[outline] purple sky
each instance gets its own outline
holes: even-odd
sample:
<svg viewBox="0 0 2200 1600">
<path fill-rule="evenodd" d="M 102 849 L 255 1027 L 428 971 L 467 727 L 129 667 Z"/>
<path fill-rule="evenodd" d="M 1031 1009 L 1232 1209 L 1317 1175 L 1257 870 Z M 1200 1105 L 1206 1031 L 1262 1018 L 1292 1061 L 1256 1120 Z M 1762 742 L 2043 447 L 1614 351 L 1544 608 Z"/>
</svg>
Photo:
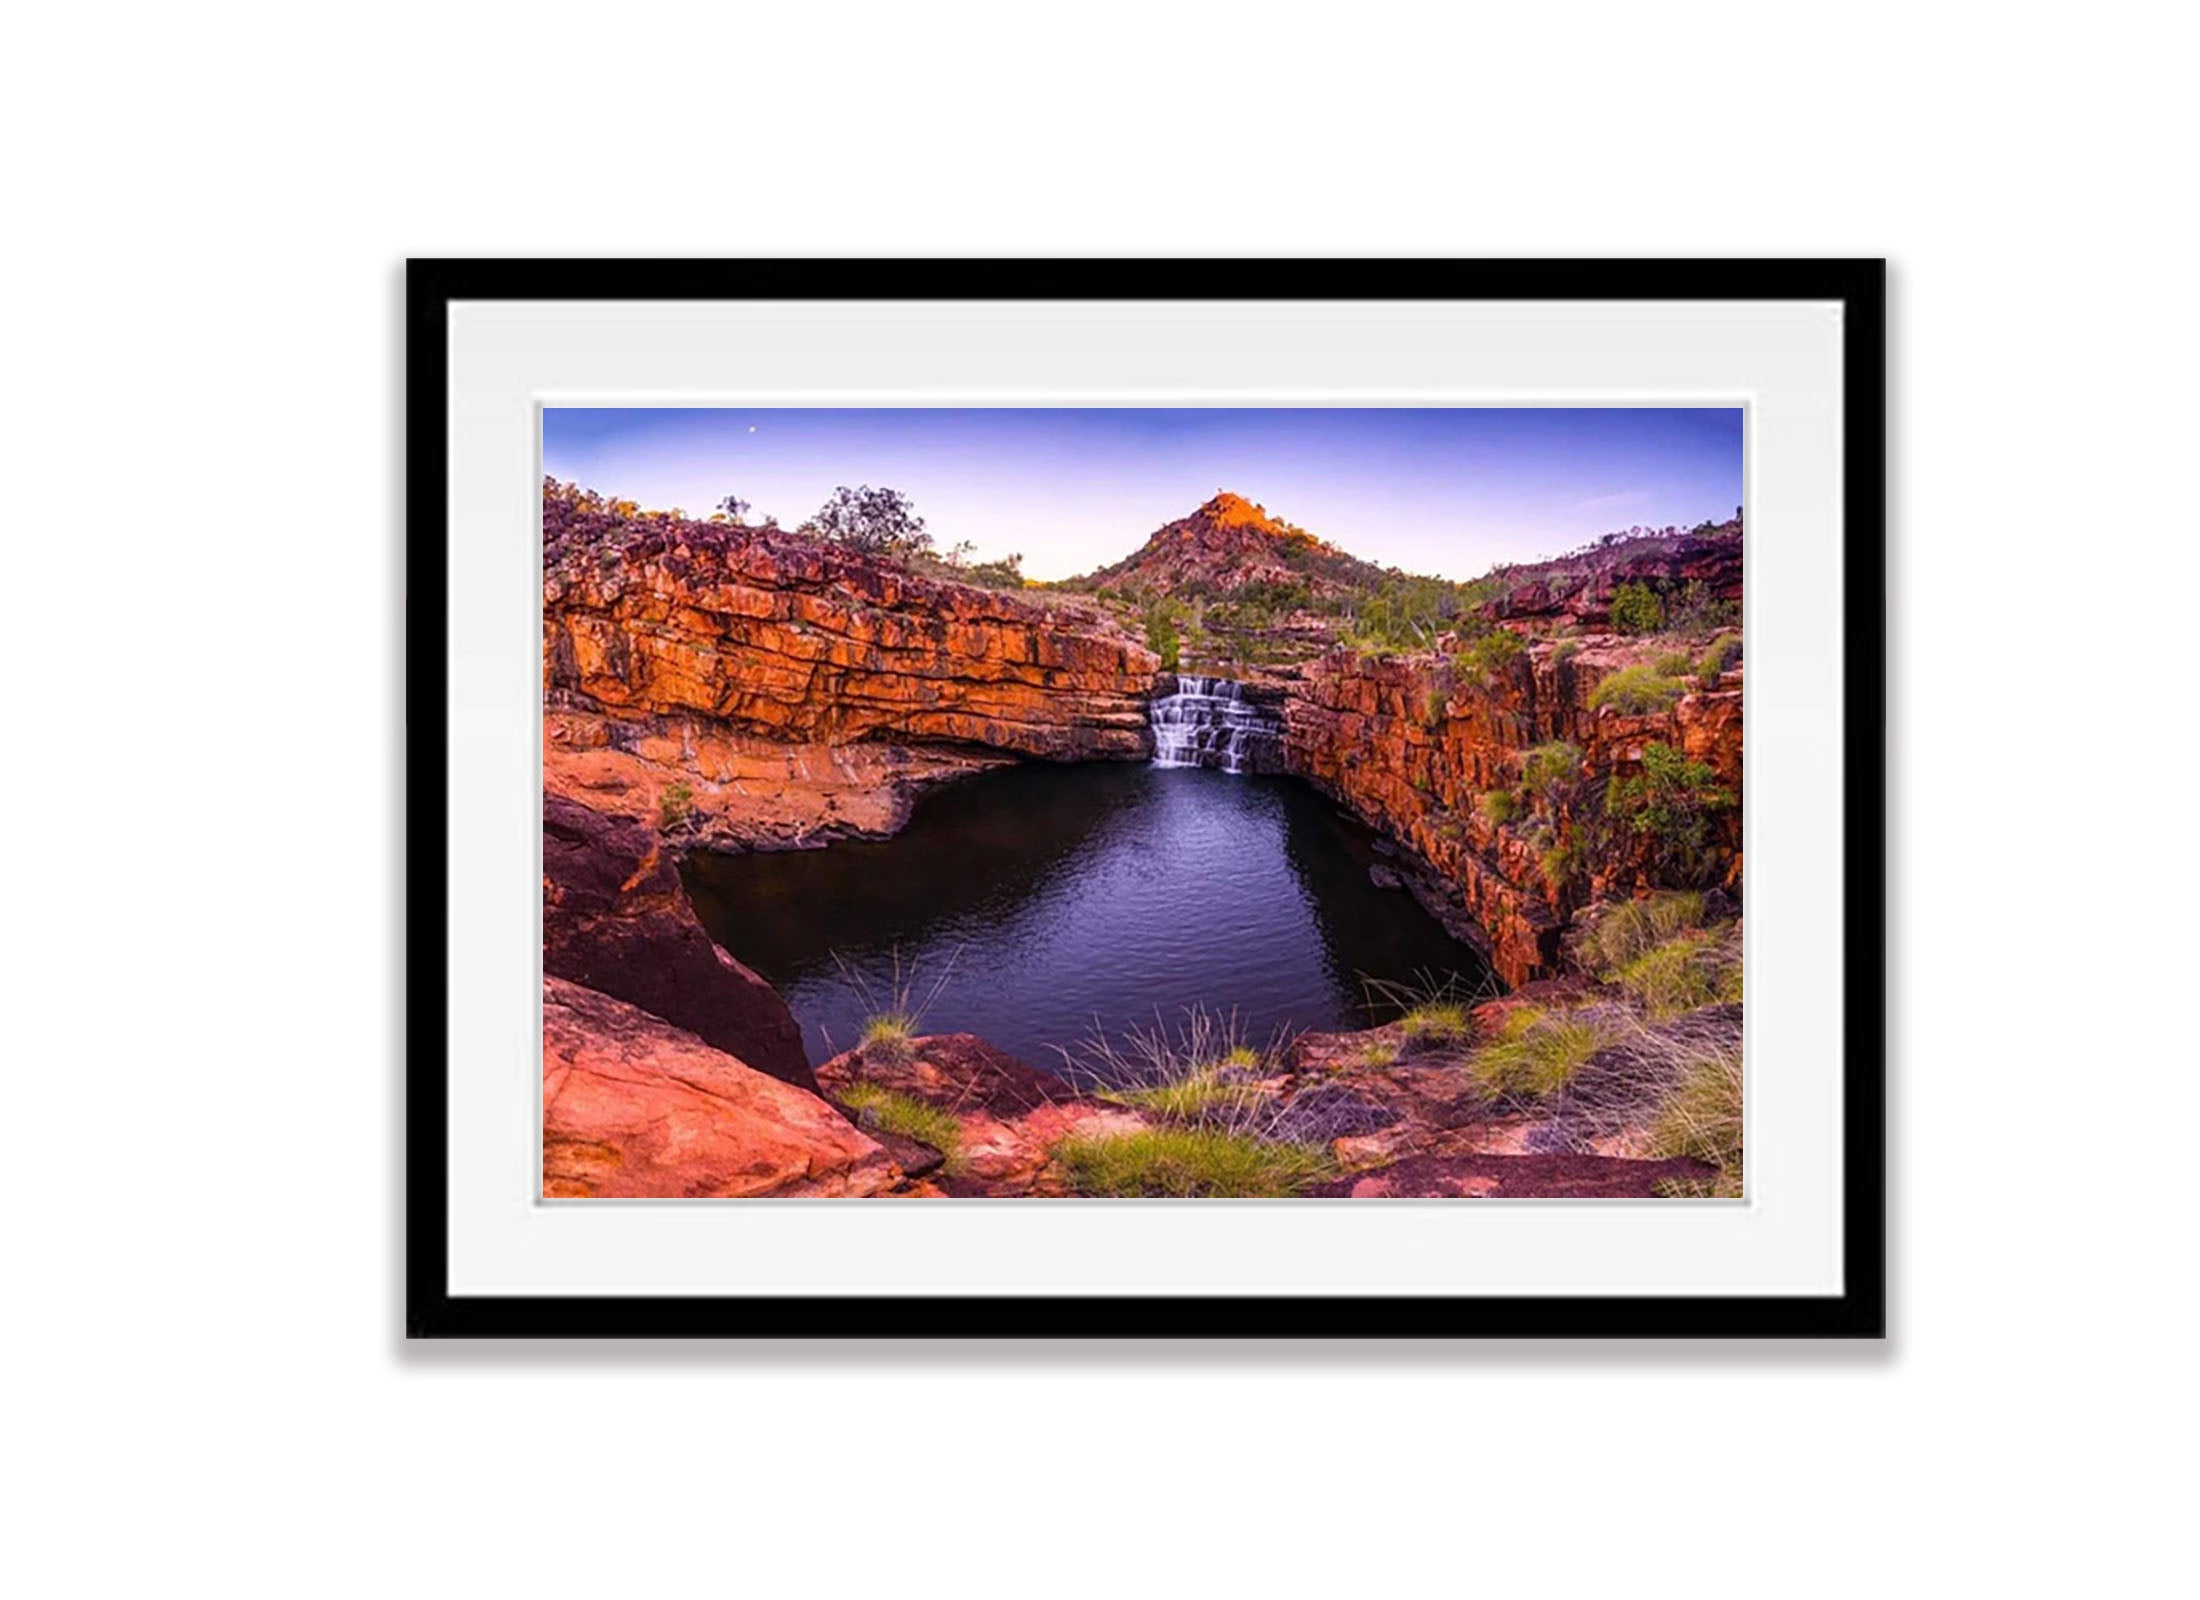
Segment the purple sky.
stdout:
<svg viewBox="0 0 2200 1600">
<path fill-rule="evenodd" d="M 1058 579 L 1126 556 L 1153 531 L 1227 488 L 1358 556 L 1409 570 L 1468 579 L 1502 560 L 1533 560 L 1625 526 L 1726 520 L 1743 500 L 1742 412 L 1735 408 L 1475 409 L 544 409 L 544 471 L 652 507 L 701 515 L 730 490 L 791 527 L 813 513 L 837 485 L 889 485 L 910 495 L 942 547 L 968 538 L 983 559 L 1021 551 L 1029 576 Z"/>
</svg>

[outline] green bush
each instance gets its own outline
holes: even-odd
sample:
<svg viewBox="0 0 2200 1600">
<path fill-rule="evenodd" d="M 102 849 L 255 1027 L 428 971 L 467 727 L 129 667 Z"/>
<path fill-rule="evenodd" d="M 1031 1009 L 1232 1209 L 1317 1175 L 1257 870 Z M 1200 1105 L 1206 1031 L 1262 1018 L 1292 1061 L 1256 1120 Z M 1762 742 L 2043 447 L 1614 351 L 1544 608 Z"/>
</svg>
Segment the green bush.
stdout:
<svg viewBox="0 0 2200 1600">
<path fill-rule="evenodd" d="M 1698 883 L 1709 867 L 1714 815 L 1734 807 L 1736 796 L 1719 785 L 1710 765 L 1690 760 L 1666 743 L 1653 742 L 1644 749 L 1641 775 L 1612 781 L 1607 794 L 1606 813 L 1652 843 L 1652 865 L 1662 880 L 1680 884 Z"/>
<path fill-rule="evenodd" d="M 1123 1133 L 1074 1135 L 1055 1146 L 1053 1153 L 1073 1191 L 1086 1196 L 1186 1198 L 1277 1198 L 1292 1195 L 1335 1170 L 1324 1149 L 1308 1144 L 1269 1141 L 1214 1127 L 1174 1125 Z"/>
<path fill-rule="evenodd" d="M 1554 893 L 1561 893 L 1580 876 L 1584 864 L 1582 848 L 1574 841 L 1568 840 L 1559 843 L 1544 851 L 1540 859 L 1540 867 L 1548 887 Z"/>
<path fill-rule="evenodd" d="M 1645 585 L 1636 583 L 1623 583 L 1614 590 L 1610 608 L 1611 624 L 1617 631 L 1630 634 L 1655 633 L 1665 624 L 1665 609 L 1662 601 L 1654 591 Z"/>
<path fill-rule="evenodd" d="M 1693 675 L 1697 670 L 1696 661 L 1686 649 L 1663 653 L 1654 662 L 1655 669 L 1660 675 L 1681 678 Z"/>
<path fill-rule="evenodd" d="M 693 790 L 685 782 L 675 782 L 661 791 L 658 803 L 658 819 L 660 827 L 665 830 L 675 829 L 687 821 L 692 813 Z"/>
<path fill-rule="evenodd" d="M 1495 826 L 1504 826 L 1513 821 L 1520 811 L 1518 798 L 1512 790 L 1499 789 L 1487 792 L 1481 797 L 1480 804 L 1485 817 Z"/>
<path fill-rule="evenodd" d="M 1544 811 L 1555 814 L 1567 791 L 1580 779 L 1584 754 L 1576 745 L 1562 741 L 1553 741 L 1530 748 L 1522 757 L 1522 781 L 1529 794 Z"/>
<path fill-rule="evenodd" d="M 1595 710 L 1609 706 L 1626 715 L 1640 715 L 1668 710 L 1686 691 L 1686 685 L 1680 679 L 1663 675 L 1650 666 L 1639 664 L 1621 669 L 1598 682 L 1590 697 L 1590 709 Z"/>
<path fill-rule="evenodd" d="M 838 1104 L 856 1116 L 860 1126 L 875 1126 L 899 1137 L 912 1139 L 938 1150 L 947 1160 L 948 1171 L 955 1171 L 962 1133 L 961 1124 L 950 1112 L 931 1105 L 910 1094 L 859 1081 L 837 1093 Z"/>
</svg>

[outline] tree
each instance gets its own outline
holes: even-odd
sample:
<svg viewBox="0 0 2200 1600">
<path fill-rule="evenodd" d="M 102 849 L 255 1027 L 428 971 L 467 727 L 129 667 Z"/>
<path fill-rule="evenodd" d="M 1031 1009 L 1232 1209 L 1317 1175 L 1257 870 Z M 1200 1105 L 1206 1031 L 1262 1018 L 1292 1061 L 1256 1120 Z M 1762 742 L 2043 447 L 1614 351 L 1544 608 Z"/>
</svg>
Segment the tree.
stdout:
<svg viewBox="0 0 2200 1600">
<path fill-rule="evenodd" d="M 865 485 L 855 489 L 839 486 L 811 520 L 817 532 L 826 539 L 862 553 L 889 555 L 923 554 L 933 543 L 910 498 L 890 488 Z"/>
<path fill-rule="evenodd" d="M 715 509 L 736 527 L 743 526 L 744 515 L 751 509 L 751 503 L 738 497 L 738 495 L 730 493 L 718 502 Z"/>
</svg>

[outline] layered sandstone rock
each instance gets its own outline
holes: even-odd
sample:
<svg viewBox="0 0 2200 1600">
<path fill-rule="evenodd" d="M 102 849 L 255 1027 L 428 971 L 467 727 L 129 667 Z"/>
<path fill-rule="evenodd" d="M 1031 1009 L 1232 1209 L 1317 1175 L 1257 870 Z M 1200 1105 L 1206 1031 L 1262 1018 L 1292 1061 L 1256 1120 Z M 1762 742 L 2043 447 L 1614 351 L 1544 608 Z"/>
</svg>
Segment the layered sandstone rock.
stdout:
<svg viewBox="0 0 2200 1600">
<path fill-rule="evenodd" d="M 1408 878 L 1455 931 L 1484 947 L 1504 981 L 1517 985 L 1561 970 L 1563 937 L 1571 912 L 1593 897 L 1634 892 L 1640 863 L 1621 856 L 1604 874 L 1554 886 L 1542 865 L 1545 846 L 1525 828 L 1493 823 L 1479 802 L 1484 794 L 1519 782 L 1523 755 L 1537 745 L 1562 740 L 1582 750 L 1585 789 L 1601 794 L 1604 781 L 1638 772 L 1646 747 L 1661 741 L 1706 764 L 1737 794 L 1741 783 L 1741 673 L 1730 670 L 1712 690 L 1686 693 L 1667 711 L 1633 717 L 1589 707 L 1596 683 L 1657 647 L 1608 635 L 1535 645 L 1508 667 L 1477 678 L 1447 651 L 1406 658 L 1362 657 L 1340 649 L 1304 666 L 1285 706 L 1285 763 L 1402 845 L 1428 870 Z M 1739 811 L 1722 821 L 1721 861 L 1729 872 L 1738 867 Z"/>
<path fill-rule="evenodd" d="M 903 1173 L 887 1152 L 822 1099 L 761 1072 L 639 1008 L 553 976 L 544 984 L 544 1197 L 789 1197 L 874 1195 L 900 1185 Z"/>
<path fill-rule="evenodd" d="M 656 517 L 621 518 L 583 507 L 553 488 L 545 503 L 544 652 L 550 722 L 545 779 L 551 790 L 709 830 L 724 818 L 729 832 L 711 843 L 809 842 L 810 833 L 888 831 L 915 786 L 1002 756 L 1071 760 L 1144 758 L 1152 749 L 1144 706 L 1159 658 L 1088 602 L 1049 602 L 931 575 L 780 532 Z"/>
<path fill-rule="evenodd" d="M 716 945 L 695 918 L 670 855 L 652 830 L 553 794 L 544 797 L 544 956 L 546 973 L 605 993 L 664 1019 L 771 1076 L 813 1091 L 816 1087 L 796 1023 L 775 989 Z"/>
</svg>

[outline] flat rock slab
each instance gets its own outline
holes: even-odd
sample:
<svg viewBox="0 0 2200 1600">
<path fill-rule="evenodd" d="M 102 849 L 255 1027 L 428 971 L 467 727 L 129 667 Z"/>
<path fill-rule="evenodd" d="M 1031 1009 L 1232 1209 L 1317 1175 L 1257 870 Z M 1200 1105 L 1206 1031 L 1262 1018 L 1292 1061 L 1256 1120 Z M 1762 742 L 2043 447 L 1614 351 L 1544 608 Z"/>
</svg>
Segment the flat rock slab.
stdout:
<svg viewBox="0 0 2200 1600">
<path fill-rule="evenodd" d="M 1487 1155 L 1408 1158 L 1375 1170 L 1346 1176 L 1308 1191 L 1314 1196 L 1337 1198 L 1649 1198 L 1661 1180 L 1707 1181 L 1714 1173 L 1710 1167 L 1688 1159 L 1636 1160 L 1569 1153 L 1519 1156 Z"/>
</svg>

